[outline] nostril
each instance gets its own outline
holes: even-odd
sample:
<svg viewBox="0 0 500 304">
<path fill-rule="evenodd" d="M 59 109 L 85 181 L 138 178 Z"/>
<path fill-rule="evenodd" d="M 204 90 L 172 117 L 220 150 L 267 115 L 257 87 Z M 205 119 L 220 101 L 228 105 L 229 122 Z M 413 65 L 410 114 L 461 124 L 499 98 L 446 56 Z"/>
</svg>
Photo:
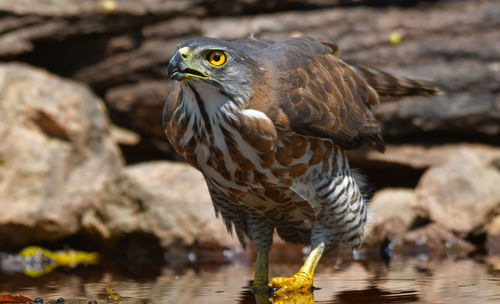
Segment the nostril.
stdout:
<svg viewBox="0 0 500 304">
<path fill-rule="evenodd" d="M 187 58 L 187 54 L 182 54 L 180 55 L 184 58 Z"/>
</svg>

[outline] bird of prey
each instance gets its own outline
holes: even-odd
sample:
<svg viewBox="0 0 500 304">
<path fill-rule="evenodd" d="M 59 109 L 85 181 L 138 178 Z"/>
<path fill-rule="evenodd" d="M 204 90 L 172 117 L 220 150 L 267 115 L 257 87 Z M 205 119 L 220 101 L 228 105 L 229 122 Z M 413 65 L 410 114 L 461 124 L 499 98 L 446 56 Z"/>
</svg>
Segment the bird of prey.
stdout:
<svg viewBox="0 0 500 304">
<path fill-rule="evenodd" d="M 269 286 L 279 294 L 311 288 L 315 269 L 324 251 L 342 246 L 358 247 L 361 243 L 368 208 L 359 187 L 351 172 L 345 150 L 354 149 L 366 144 L 380 151 L 385 150 L 380 127 L 370 109 L 383 98 L 395 98 L 406 95 L 432 95 L 437 93 L 435 86 L 406 78 L 398 78 L 381 71 L 347 64 L 339 58 L 339 50 L 335 44 L 306 37 L 300 37 L 277 42 L 252 39 L 229 41 L 207 38 L 192 38 L 180 43 L 168 66 L 169 78 L 177 80 L 164 107 L 163 126 L 169 141 L 179 155 L 203 173 L 217 214 L 221 216 L 230 231 L 234 229 L 243 247 L 247 236 L 255 245 L 258 252 L 253 286 L 257 290 Z M 268 278 L 268 256 L 272 243 L 274 230 L 287 242 L 311 245 L 311 251 L 300 270 L 291 277 Z"/>
</svg>

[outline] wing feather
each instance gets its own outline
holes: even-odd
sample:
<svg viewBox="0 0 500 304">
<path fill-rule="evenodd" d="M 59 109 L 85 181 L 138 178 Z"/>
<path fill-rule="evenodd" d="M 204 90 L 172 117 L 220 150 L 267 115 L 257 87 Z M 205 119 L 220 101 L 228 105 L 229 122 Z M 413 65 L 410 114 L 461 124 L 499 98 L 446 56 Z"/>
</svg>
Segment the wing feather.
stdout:
<svg viewBox="0 0 500 304">
<path fill-rule="evenodd" d="M 267 93 L 265 100 L 256 100 L 254 106 L 261 109 L 267 107 L 267 114 L 279 128 L 285 128 L 302 135 L 330 139 L 344 148 L 349 149 L 355 149 L 364 144 L 369 144 L 380 151 L 384 151 L 384 144 L 380 132 L 380 128 L 370 109 L 371 106 L 379 103 L 378 94 L 353 68 L 338 58 L 339 52 L 337 47 L 330 43 L 323 43 L 307 37 L 300 37 L 282 41 L 249 53 L 254 59 L 266 67 L 267 77 L 266 81 L 274 86 L 273 91 Z M 280 118 L 280 114 L 284 114 L 287 119 Z M 264 102 L 267 106 L 260 104 Z"/>
<path fill-rule="evenodd" d="M 361 75 L 377 92 L 382 102 L 387 101 L 391 101 L 406 96 L 432 96 L 441 94 L 441 92 L 436 85 L 420 80 L 412 79 L 401 76 L 396 76 L 380 70 L 357 65 L 352 66 L 360 76 Z"/>
</svg>

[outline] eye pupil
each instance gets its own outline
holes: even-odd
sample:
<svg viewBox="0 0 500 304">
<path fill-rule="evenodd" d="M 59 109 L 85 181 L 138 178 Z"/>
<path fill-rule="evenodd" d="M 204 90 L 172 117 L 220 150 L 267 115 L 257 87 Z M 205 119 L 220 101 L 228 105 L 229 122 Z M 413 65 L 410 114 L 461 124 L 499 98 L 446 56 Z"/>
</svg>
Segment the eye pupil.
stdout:
<svg viewBox="0 0 500 304">
<path fill-rule="evenodd" d="M 211 51 L 213 52 L 209 52 L 206 56 L 206 60 L 211 64 L 215 66 L 221 66 L 226 62 L 227 56 L 224 52 L 220 51 Z"/>
</svg>

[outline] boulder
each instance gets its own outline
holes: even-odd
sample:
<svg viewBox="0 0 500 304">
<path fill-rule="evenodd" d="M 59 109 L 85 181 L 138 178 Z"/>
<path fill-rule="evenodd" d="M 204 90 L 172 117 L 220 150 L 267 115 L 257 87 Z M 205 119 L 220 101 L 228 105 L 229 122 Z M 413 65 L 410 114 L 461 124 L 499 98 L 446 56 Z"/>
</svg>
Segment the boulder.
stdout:
<svg viewBox="0 0 500 304">
<path fill-rule="evenodd" d="M 363 244 L 363 249 L 374 249 L 378 250 L 385 242 L 390 241 L 402 236 L 408 229 L 414 221 L 416 217 L 416 212 L 409 206 L 414 197 L 413 189 L 395 188 L 386 188 L 376 192 L 369 203 L 369 213 L 370 211 L 369 221 L 367 225 L 365 238 Z"/>
<path fill-rule="evenodd" d="M 372 212 L 375 219 L 388 221 L 389 220 L 396 220 L 401 222 L 406 229 L 408 229 L 416 217 L 416 212 L 410 207 L 410 203 L 414 198 L 414 193 L 413 189 L 401 188 L 387 188 L 376 192 L 372 198 L 369 204 L 370 211 Z"/>
<path fill-rule="evenodd" d="M 412 203 L 419 215 L 430 220 L 438 223 L 447 230 L 452 231 L 463 237 L 473 233 L 480 233 L 484 232 L 493 215 L 500 212 L 500 171 L 490 163 L 486 162 L 471 151 L 464 149 L 452 155 L 448 161 L 441 165 L 433 167 L 425 172 L 415 190 L 415 198 Z"/>
<path fill-rule="evenodd" d="M 107 183 L 105 189 L 99 196 L 95 209 L 90 210 L 83 216 L 83 224 L 87 232 L 105 240 L 112 240 L 128 234 L 136 233 L 154 235 L 159 241 L 161 246 L 165 248 L 175 244 L 188 247 L 196 245 L 201 247 L 234 248 L 239 246 L 237 240 L 228 235 L 225 226 L 220 219 L 216 218 L 214 210 L 203 175 L 197 170 L 186 164 L 163 161 L 157 161 L 128 166 L 122 170 L 119 176 Z"/>
<path fill-rule="evenodd" d="M 3 209 L 0 213 L 0 242 L 3 248 L 21 245 L 37 241 L 53 241 L 75 233 L 81 228 L 80 219 L 85 210 L 91 208 L 96 193 L 100 191 L 105 182 L 116 177 L 122 165 L 122 158 L 117 146 L 110 136 L 110 125 L 103 102 L 98 98 L 85 86 L 50 74 L 40 69 L 21 64 L 0 64 L 0 205 Z"/>
</svg>

